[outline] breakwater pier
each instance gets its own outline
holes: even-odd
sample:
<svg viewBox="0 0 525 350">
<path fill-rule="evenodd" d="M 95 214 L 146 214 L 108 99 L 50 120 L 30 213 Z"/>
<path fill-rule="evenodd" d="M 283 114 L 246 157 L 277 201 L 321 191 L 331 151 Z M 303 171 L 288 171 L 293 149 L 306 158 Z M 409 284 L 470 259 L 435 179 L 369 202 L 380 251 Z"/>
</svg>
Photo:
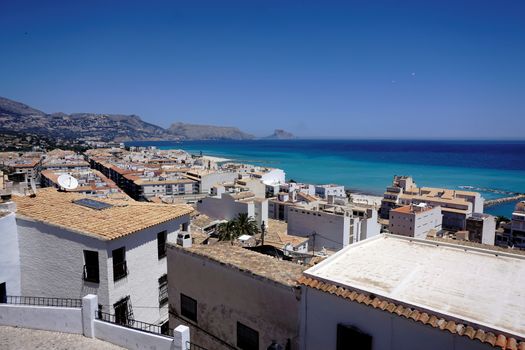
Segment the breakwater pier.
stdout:
<svg viewBox="0 0 525 350">
<path fill-rule="evenodd" d="M 501 198 L 490 200 L 485 201 L 484 205 L 485 207 L 489 207 L 509 202 L 518 201 L 524 199 L 525 199 L 525 194 L 517 194 L 515 195 Z"/>
</svg>

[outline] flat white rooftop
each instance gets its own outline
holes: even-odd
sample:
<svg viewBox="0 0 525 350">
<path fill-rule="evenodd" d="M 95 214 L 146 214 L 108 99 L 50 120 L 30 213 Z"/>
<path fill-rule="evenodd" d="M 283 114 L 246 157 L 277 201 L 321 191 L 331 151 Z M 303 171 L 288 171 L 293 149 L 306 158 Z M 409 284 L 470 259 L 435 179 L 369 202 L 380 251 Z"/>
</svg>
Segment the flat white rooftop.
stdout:
<svg viewBox="0 0 525 350">
<path fill-rule="evenodd" d="M 525 337 L 525 256 L 509 254 L 501 252 L 432 241 L 428 241 L 391 235 L 380 235 L 349 246 L 317 265 L 305 271 L 305 275 L 343 287 L 375 294 L 405 304 L 515 335 L 521 338 Z"/>
</svg>

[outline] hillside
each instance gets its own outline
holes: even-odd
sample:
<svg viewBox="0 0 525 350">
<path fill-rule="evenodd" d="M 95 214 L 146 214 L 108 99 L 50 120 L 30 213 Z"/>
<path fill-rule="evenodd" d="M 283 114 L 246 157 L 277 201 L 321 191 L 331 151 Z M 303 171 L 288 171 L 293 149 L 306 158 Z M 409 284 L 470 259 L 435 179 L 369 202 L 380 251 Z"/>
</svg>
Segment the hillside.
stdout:
<svg viewBox="0 0 525 350">
<path fill-rule="evenodd" d="M 237 129 L 239 128 L 175 123 L 168 129 L 143 121 L 139 116 L 133 115 L 82 113 L 71 114 L 57 113 L 48 114 L 24 104 L 0 96 L 0 131 L 27 133 L 60 139 L 112 141 L 118 142 L 136 140 L 186 140 L 209 139 L 232 139 L 241 140 L 254 137 Z"/>
<path fill-rule="evenodd" d="M 255 137 L 242 131 L 235 127 L 223 127 L 206 125 L 202 125 L 178 123 L 173 123 L 167 131 L 172 135 L 181 139 L 200 140 L 208 140 L 212 139 L 217 140 L 225 139 L 236 140 L 243 140 L 252 139 Z"/>
</svg>

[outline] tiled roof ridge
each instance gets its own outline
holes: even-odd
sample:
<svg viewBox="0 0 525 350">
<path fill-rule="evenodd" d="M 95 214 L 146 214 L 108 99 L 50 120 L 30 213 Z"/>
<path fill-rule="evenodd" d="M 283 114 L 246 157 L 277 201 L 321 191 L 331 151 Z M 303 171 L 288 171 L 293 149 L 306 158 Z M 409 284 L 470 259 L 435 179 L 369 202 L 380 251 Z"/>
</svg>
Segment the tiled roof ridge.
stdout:
<svg viewBox="0 0 525 350">
<path fill-rule="evenodd" d="M 431 327 L 449 331 L 451 333 L 470 338 L 471 340 L 476 339 L 483 343 L 486 343 L 503 350 L 525 350 L 525 341 L 506 336 L 502 334 L 496 334 L 480 329 L 474 329 L 473 327 L 442 318 L 414 308 L 406 307 L 400 304 L 396 304 L 387 300 L 371 295 L 354 291 L 328 283 L 303 275 L 297 281 L 299 284 L 338 296 L 353 301 L 400 316 L 404 317 Z"/>
</svg>

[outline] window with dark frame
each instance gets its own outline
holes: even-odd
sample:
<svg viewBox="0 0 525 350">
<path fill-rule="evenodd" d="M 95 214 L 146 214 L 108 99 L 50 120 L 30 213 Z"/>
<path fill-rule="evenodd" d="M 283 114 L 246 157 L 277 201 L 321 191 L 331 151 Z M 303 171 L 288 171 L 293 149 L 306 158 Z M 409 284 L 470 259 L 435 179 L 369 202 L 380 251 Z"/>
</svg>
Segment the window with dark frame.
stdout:
<svg viewBox="0 0 525 350">
<path fill-rule="evenodd" d="M 255 330 L 237 321 L 237 347 L 243 350 L 259 350 L 259 333 Z"/>
<path fill-rule="evenodd" d="M 129 320 L 129 310 L 128 306 L 129 296 L 120 300 L 116 303 L 114 304 L 115 318 L 115 323 L 125 325 L 127 325 Z"/>
<path fill-rule="evenodd" d="M 349 325 L 337 324 L 337 350 L 372 350 L 372 336 L 369 335 L 361 331 L 357 328 Z"/>
<path fill-rule="evenodd" d="M 83 279 L 88 282 L 99 283 L 99 261 L 98 252 L 96 251 L 84 250 L 84 260 Z"/>
<path fill-rule="evenodd" d="M 167 303 L 168 301 L 168 284 L 167 275 L 165 274 L 158 279 L 159 285 L 159 307 L 161 307 Z"/>
<path fill-rule="evenodd" d="M 163 323 L 162 322 L 160 329 L 161 327 L 161 334 L 169 335 L 169 322 L 168 320 Z"/>
<path fill-rule="evenodd" d="M 181 315 L 195 322 L 197 322 L 197 302 L 196 300 L 181 293 Z"/>
<path fill-rule="evenodd" d="M 2 282 L 4 283 L 0 283 L 0 303 L 7 303 L 7 295 L 6 286 L 6 282 Z"/>
<path fill-rule="evenodd" d="M 167 235 L 167 231 L 162 231 L 157 234 L 158 254 L 158 258 L 159 260 L 165 257 L 166 255 L 166 247 Z"/>
<path fill-rule="evenodd" d="M 125 258 L 125 247 L 121 247 L 112 251 L 113 271 L 113 277 L 114 281 L 120 280 L 121 279 L 125 277 L 128 273 L 127 266 Z"/>
</svg>

